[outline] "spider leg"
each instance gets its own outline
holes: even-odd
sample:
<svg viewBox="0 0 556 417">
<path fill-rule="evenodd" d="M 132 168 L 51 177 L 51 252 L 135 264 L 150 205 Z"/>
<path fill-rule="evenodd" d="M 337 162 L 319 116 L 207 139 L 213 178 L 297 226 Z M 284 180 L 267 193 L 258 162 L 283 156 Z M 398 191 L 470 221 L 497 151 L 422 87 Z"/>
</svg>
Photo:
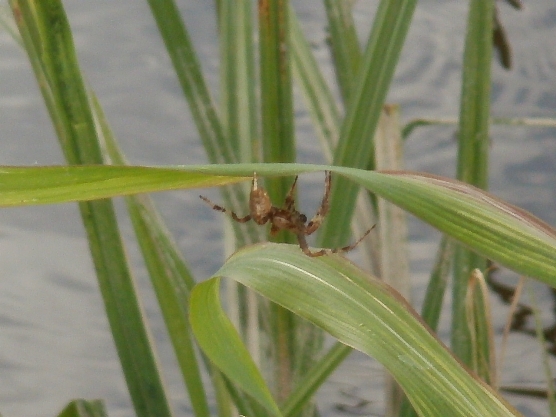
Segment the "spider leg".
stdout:
<svg viewBox="0 0 556 417">
<path fill-rule="evenodd" d="M 370 229 L 365 232 L 359 239 L 350 245 L 341 248 L 337 248 L 331 249 L 325 248 L 318 251 L 313 252 L 309 249 L 304 234 L 298 234 L 297 237 L 301 248 L 304 253 L 308 256 L 312 257 L 316 257 L 321 256 L 326 254 L 343 253 L 348 252 L 352 250 L 373 230 L 376 225 L 373 225 Z"/>
<path fill-rule="evenodd" d="M 329 209 L 329 200 L 331 185 L 331 175 L 330 171 L 325 171 L 325 189 L 322 201 L 320 206 L 317 212 L 313 218 L 309 222 L 305 230 L 306 235 L 310 235 L 316 231 L 320 226 L 323 220 Z"/>
<path fill-rule="evenodd" d="M 304 234 L 297 234 L 298 241 L 301 248 L 304 254 L 310 257 L 316 257 L 321 256 L 327 253 L 327 249 L 323 249 L 315 252 L 312 252 L 309 248 Z"/>
<path fill-rule="evenodd" d="M 244 223 L 250 220 L 251 219 L 251 215 L 249 214 L 243 217 L 239 217 L 236 213 L 223 207 L 216 204 L 215 204 L 207 198 L 203 196 L 199 197 L 215 210 L 218 211 L 225 213 L 231 216 L 233 220 L 234 220 L 240 223 Z"/>
<path fill-rule="evenodd" d="M 348 252 L 352 250 L 357 246 L 358 246 L 361 241 L 370 234 L 370 232 L 377 226 L 375 225 L 374 225 L 369 229 L 356 241 L 350 245 L 341 248 L 329 249 L 332 253 L 344 253 Z"/>
<path fill-rule="evenodd" d="M 298 177 L 299 176 L 296 176 L 285 199 L 285 209 L 289 211 L 293 209 L 294 208 L 295 200 L 294 194 Z"/>
</svg>

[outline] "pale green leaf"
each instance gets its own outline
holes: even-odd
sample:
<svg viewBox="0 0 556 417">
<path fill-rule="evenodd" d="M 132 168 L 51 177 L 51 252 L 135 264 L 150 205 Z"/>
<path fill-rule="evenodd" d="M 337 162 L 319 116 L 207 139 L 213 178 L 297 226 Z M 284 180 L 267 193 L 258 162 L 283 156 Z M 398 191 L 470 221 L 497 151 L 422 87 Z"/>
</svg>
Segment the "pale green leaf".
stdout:
<svg viewBox="0 0 556 417">
<path fill-rule="evenodd" d="M 466 371 L 444 346 L 425 326 L 409 304 L 389 286 L 359 269 L 344 258 L 336 255 L 313 258 L 305 256 L 297 246 L 267 243 L 251 246 L 239 251 L 228 259 L 217 275 L 232 278 L 324 329 L 342 342 L 375 358 L 385 366 L 401 386 L 420 415 L 430 417 L 439 416 L 515 416 L 520 415 L 491 389 Z M 248 381 L 257 374 L 246 361 L 239 337 L 233 335 L 234 331 L 226 322 L 219 304 L 217 287 L 220 281 L 215 278 L 196 287 L 192 293 L 190 304 L 190 319 L 195 333 L 206 354 L 215 362 L 227 376 L 235 381 L 242 381 L 243 388 L 255 397 L 264 384 L 259 381 Z"/>
<path fill-rule="evenodd" d="M 234 165 L 209 165 L 159 168 L 147 167 L 0 167 L 0 206 L 27 205 L 111 197 L 118 195 L 220 185 L 245 179 L 254 171 L 261 175 L 291 175 L 328 169 L 355 181 L 369 190 L 403 208 L 486 257 L 520 273 L 542 280 L 556 288 L 556 231 L 550 226 L 530 214 L 472 186 L 451 179 L 410 172 L 375 172 L 351 168 L 298 164 L 238 164 Z"/>
</svg>

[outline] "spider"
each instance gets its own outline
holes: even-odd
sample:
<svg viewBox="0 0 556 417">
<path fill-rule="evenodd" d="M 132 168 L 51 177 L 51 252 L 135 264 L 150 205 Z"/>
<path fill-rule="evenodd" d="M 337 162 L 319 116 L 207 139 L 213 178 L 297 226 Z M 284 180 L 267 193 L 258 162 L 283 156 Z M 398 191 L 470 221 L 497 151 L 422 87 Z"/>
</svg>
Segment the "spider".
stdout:
<svg viewBox="0 0 556 417">
<path fill-rule="evenodd" d="M 252 186 L 250 194 L 249 205 L 250 213 L 241 218 L 234 212 L 212 202 L 204 196 L 199 197 L 217 211 L 229 214 L 233 219 L 241 224 L 253 219 L 260 226 L 270 222 L 271 226 L 270 234 L 274 235 L 281 230 L 288 230 L 294 233 L 297 237 L 301 249 L 307 256 L 316 257 L 333 253 L 345 253 L 355 248 L 370 232 L 374 226 L 355 242 L 345 247 L 332 249 L 323 249 L 313 252 L 309 248 L 305 237 L 314 233 L 320 226 L 329 209 L 329 199 L 331 184 L 331 171 L 325 171 L 325 190 L 321 204 L 314 217 L 307 223 L 308 217 L 295 209 L 294 193 L 298 177 L 297 175 L 285 199 L 284 207 L 280 208 L 273 205 L 266 190 L 258 184 L 258 178 L 255 171 L 253 175 Z"/>
</svg>

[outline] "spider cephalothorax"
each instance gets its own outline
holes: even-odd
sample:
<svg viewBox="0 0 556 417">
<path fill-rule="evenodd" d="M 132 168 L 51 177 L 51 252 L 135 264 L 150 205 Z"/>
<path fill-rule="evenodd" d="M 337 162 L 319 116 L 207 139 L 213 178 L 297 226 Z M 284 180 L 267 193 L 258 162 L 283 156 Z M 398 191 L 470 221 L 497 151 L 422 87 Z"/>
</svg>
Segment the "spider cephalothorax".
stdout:
<svg viewBox="0 0 556 417">
<path fill-rule="evenodd" d="M 258 184 L 258 177 L 254 172 L 249 202 L 249 214 L 240 218 L 236 213 L 212 202 L 204 196 L 199 196 L 215 210 L 229 214 L 233 220 L 242 223 L 252 220 L 261 226 L 270 221 L 271 227 L 270 234 L 274 235 L 281 230 L 288 230 L 296 234 L 301 249 L 308 256 L 315 257 L 331 253 L 345 253 L 355 248 L 370 232 L 372 228 L 353 244 L 341 248 L 329 249 L 323 249 L 313 252 L 309 249 L 306 238 L 317 230 L 320 226 L 329 209 L 329 199 L 331 183 L 331 176 L 330 171 L 325 171 L 325 191 L 321 204 L 314 217 L 308 222 L 307 216 L 296 210 L 294 194 L 298 176 L 297 175 L 285 199 L 284 206 L 280 208 L 273 205 L 266 190 Z"/>
</svg>

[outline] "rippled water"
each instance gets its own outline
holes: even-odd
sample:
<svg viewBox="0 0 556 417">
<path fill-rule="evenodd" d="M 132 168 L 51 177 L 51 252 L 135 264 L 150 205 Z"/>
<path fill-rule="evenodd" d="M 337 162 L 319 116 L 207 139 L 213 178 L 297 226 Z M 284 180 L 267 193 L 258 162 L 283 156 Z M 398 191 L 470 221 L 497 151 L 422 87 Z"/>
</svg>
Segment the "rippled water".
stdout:
<svg viewBox="0 0 556 417">
<path fill-rule="evenodd" d="M 75 204 L 0 210 L 0 411 L 6 416 L 54 416 L 70 398 L 105 398 L 110 416 L 132 415 L 131 409 L 100 299 L 78 213 Z M 67 0 L 66 4 L 82 66 L 131 162 L 138 164 L 177 164 L 202 163 L 206 159 L 146 3 L 129 0 L 93 2 Z M 403 120 L 419 117 L 455 117 L 458 111 L 462 54 L 467 1 L 420 1 L 388 100 L 401 105 Z M 495 64 L 492 114 L 496 117 L 553 117 L 556 106 L 556 50 L 553 41 L 556 30 L 556 6 L 552 0 L 527 1 L 525 10 L 517 12 L 501 3 L 501 13 L 514 49 L 514 70 L 507 72 Z M 492 130 L 491 191 L 556 225 L 555 195 L 556 165 L 556 129 L 494 126 Z M 3 137 L 0 164 L 53 164 L 64 163 L 26 58 L 7 34 L 0 32 L 0 131 Z M 197 193 L 175 192 L 158 195 L 156 199 L 197 277 L 207 277 L 217 267 L 222 255 L 219 220 L 198 201 Z M 375 401 L 361 409 L 365 414 L 381 413 L 381 401 L 375 394 L 383 379 L 377 365 L 355 353 L 321 392 L 324 415 L 332 415 L 338 403 L 355 404 L 358 397 Z M 417 129 L 406 144 L 406 167 L 450 176 L 455 172 L 455 127 L 432 127 Z M 211 82 L 216 85 L 218 55 L 211 2 L 180 1 L 181 8 Z M 513 336 L 502 378 L 503 382 L 543 382 L 536 344 L 523 336 Z M 415 298 L 418 303 L 435 249 L 435 232 L 415 220 L 410 221 L 412 270 L 416 283 Z M 321 3 L 313 0 L 294 2 L 319 59 L 327 60 Z M 161 342 L 160 357 L 165 369 L 173 368 L 173 360 L 154 301 L 146 295 L 145 308 L 154 321 L 154 339 Z M 300 108 L 299 130 L 306 144 L 300 151 L 301 160 L 319 163 L 307 113 Z M 166 375 L 171 399 L 177 411 L 189 410 L 178 374 Z M 528 416 L 547 415 L 544 403 L 513 398 L 512 402 Z M 358 3 L 356 17 L 364 37 L 372 19 L 372 13 L 362 1 Z M 135 245 L 128 250 L 138 270 L 141 292 L 150 290 Z M 495 324 L 501 328 L 506 310 L 500 306 L 496 311 Z M 307 177 L 301 186 L 321 183 L 321 177 Z M 124 222 L 123 234 L 131 240 L 132 234 L 129 224 Z"/>
</svg>

